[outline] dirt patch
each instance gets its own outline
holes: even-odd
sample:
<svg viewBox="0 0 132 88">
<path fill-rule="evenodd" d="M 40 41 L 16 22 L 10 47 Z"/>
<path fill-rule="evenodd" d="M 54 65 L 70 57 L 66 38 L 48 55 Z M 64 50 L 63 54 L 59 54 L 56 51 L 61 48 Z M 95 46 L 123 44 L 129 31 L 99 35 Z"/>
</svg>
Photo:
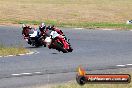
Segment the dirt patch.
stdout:
<svg viewBox="0 0 132 88">
<path fill-rule="evenodd" d="M 42 0 L 18 0 L 1 0 L 0 3 L 0 22 L 9 22 L 13 20 L 36 20 L 43 21 L 49 19 L 56 20 L 60 22 L 64 22 L 62 21 L 69 22 L 74 22 L 78 21 L 83 22 L 119 22 L 123 23 L 127 20 L 132 18 L 132 7 L 131 9 L 132 4 L 131 0 L 114 0 L 116 1 L 110 0 L 75 0 Z"/>
</svg>

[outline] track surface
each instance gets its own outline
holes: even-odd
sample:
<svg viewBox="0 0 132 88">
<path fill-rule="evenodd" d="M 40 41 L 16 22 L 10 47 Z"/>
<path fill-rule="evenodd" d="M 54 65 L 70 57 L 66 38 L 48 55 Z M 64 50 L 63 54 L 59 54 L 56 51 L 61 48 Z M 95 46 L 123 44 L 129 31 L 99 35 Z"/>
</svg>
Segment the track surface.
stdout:
<svg viewBox="0 0 132 88">
<path fill-rule="evenodd" d="M 87 30 L 67 29 L 63 28 L 64 33 L 68 36 L 67 37 L 71 39 L 71 41 L 70 42 L 74 50 L 72 53 L 70 53 L 64 54 L 55 50 L 50 49 L 42 47 L 38 48 L 34 48 L 29 45 L 23 40 L 22 41 L 21 31 L 20 27 L 12 27 L 0 26 L 0 42 L 5 45 L 10 46 L 14 45 L 12 46 L 22 45 L 25 47 L 34 51 L 34 50 L 39 52 L 39 54 L 28 55 L 22 56 L 9 57 L 5 58 L 0 58 L 0 88 L 15 88 L 27 86 L 39 85 L 49 83 L 53 83 L 69 81 L 74 79 L 75 75 L 76 68 L 80 65 L 81 65 L 86 68 L 87 68 L 87 71 L 98 70 L 108 69 L 122 67 L 131 67 L 132 61 L 132 32 L 130 31 L 115 31 L 93 30 Z"/>
</svg>

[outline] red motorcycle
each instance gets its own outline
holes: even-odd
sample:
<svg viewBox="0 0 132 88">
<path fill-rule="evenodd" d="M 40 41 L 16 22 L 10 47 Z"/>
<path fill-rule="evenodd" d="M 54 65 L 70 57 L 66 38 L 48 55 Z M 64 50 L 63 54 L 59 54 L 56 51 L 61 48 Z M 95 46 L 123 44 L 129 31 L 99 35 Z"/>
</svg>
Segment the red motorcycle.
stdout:
<svg viewBox="0 0 132 88">
<path fill-rule="evenodd" d="M 46 41 L 49 40 L 48 42 L 49 42 L 48 46 L 50 50 L 52 48 L 52 49 L 55 49 L 58 50 L 59 52 L 62 51 L 64 53 L 72 52 L 73 50 L 69 42 L 69 43 L 64 38 L 59 36 L 59 37 L 56 37 L 57 38 L 51 39 L 50 37 L 49 39 L 46 39 Z M 51 40 L 50 39 L 51 39 Z"/>
</svg>

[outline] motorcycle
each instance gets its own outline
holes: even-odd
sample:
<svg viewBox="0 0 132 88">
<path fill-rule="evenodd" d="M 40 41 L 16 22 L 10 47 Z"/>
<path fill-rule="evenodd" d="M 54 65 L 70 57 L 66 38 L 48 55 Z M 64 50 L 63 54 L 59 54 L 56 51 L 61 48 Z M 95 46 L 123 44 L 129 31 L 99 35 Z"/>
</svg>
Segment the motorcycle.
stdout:
<svg viewBox="0 0 132 88">
<path fill-rule="evenodd" d="M 29 44 L 33 46 L 38 47 L 43 45 L 41 42 L 41 40 L 39 36 L 38 37 L 36 33 L 34 36 L 33 32 L 30 32 L 29 35 L 28 40 L 28 44 Z"/>
<path fill-rule="evenodd" d="M 50 37 L 46 37 L 45 41 L 47 44 L 50 50 L 51 49 L 55 49 L 59 51 L 59 52 L 62 51 L 64 53 L 72 52 L 73 50 L 69 42 L 67 42 L 64 38 L 60 37 L 57 37 L 53 39 L 50 35 Z"/>
</svg>

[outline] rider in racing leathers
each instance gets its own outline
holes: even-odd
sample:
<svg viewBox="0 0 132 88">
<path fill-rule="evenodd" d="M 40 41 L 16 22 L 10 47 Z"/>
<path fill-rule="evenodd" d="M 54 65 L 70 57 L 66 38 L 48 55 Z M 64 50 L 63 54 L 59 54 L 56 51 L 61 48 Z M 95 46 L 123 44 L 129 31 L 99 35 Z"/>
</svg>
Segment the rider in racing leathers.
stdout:
<svg viewBox="0 0 132 88">
<path fill-rule="evenodd" d="M 40 36 L 43 36 L 44 32 L 45 34 L 46 25 L 43 23 L 41 23 L 39 27 L 40 32 Z"/>
<path fill-rule="evenodd" d="M 63 42 L 64 38 L 64 37 L 55 30 L 49 26 L 46 28 L 46 30 L 45 34 L 48 36 L 51 36 L 51 40 L 52 39 L 58 38 L 60 41 L 61 42 L 65 45 L 63 46 L 66 47 L 66 45 L 64 41 Z M 51 48 L 50 45 L 49 48 Z"/>
<path fill-rule="evenodd" d="M 30 30 L 33 28 L 24 24 L 22 24 L 22 30 L 23 28 L 22 33 L 22 34 L 24 37 L 28 37 L 29 35 L 29 31 Z M 28 29 L 29 29 L 28 31 L 27 29 Z"/>
<path fill-rule="evenodd" d="M 46 43 L 44 42 L 45 36 L 46 27 L 45 23 L 41 23 L 39 27 L 40 34 L 40 38 L 43 40 L 41 40 L 44 46 L 45 47 L 46 47 Z"/>
<path fill-rule="evenodd" d="M 39 32 L 35 27 L 34 29 L 29 32 L 33 32 L 30 34 L 29 33 L 30 37 L 39 37 Z"/>
<path fill-rule="evenodd" d="M 57 31 L 56 32 L 64 37 L 67 42 L 68 42 L 68 41 L 62 30 L 61 31 L 58 27 L 57 29 L 54 25 L 52 27 L 51 25 L 51 30 Z"/>
<path fill-rule="evenodd" d="M 35 41 L 38 42 L 39 42 L 40 34 L 39 36 L 39 31 L 35 28 L 33 28 L 29 33 L 30 38 L 35 38 Z"/>
<path fill-rule="evenodd" d="M 22 30 L 23 28 L 22 33 L 23 37 L 24 35 L 24 40 L 25 38 L 29 45 L 30 43 L 31 45 L 31 41 L 28 39 L 30 30 L 33 28 L 24 24 L 22 24 Z"/>
</svg>

